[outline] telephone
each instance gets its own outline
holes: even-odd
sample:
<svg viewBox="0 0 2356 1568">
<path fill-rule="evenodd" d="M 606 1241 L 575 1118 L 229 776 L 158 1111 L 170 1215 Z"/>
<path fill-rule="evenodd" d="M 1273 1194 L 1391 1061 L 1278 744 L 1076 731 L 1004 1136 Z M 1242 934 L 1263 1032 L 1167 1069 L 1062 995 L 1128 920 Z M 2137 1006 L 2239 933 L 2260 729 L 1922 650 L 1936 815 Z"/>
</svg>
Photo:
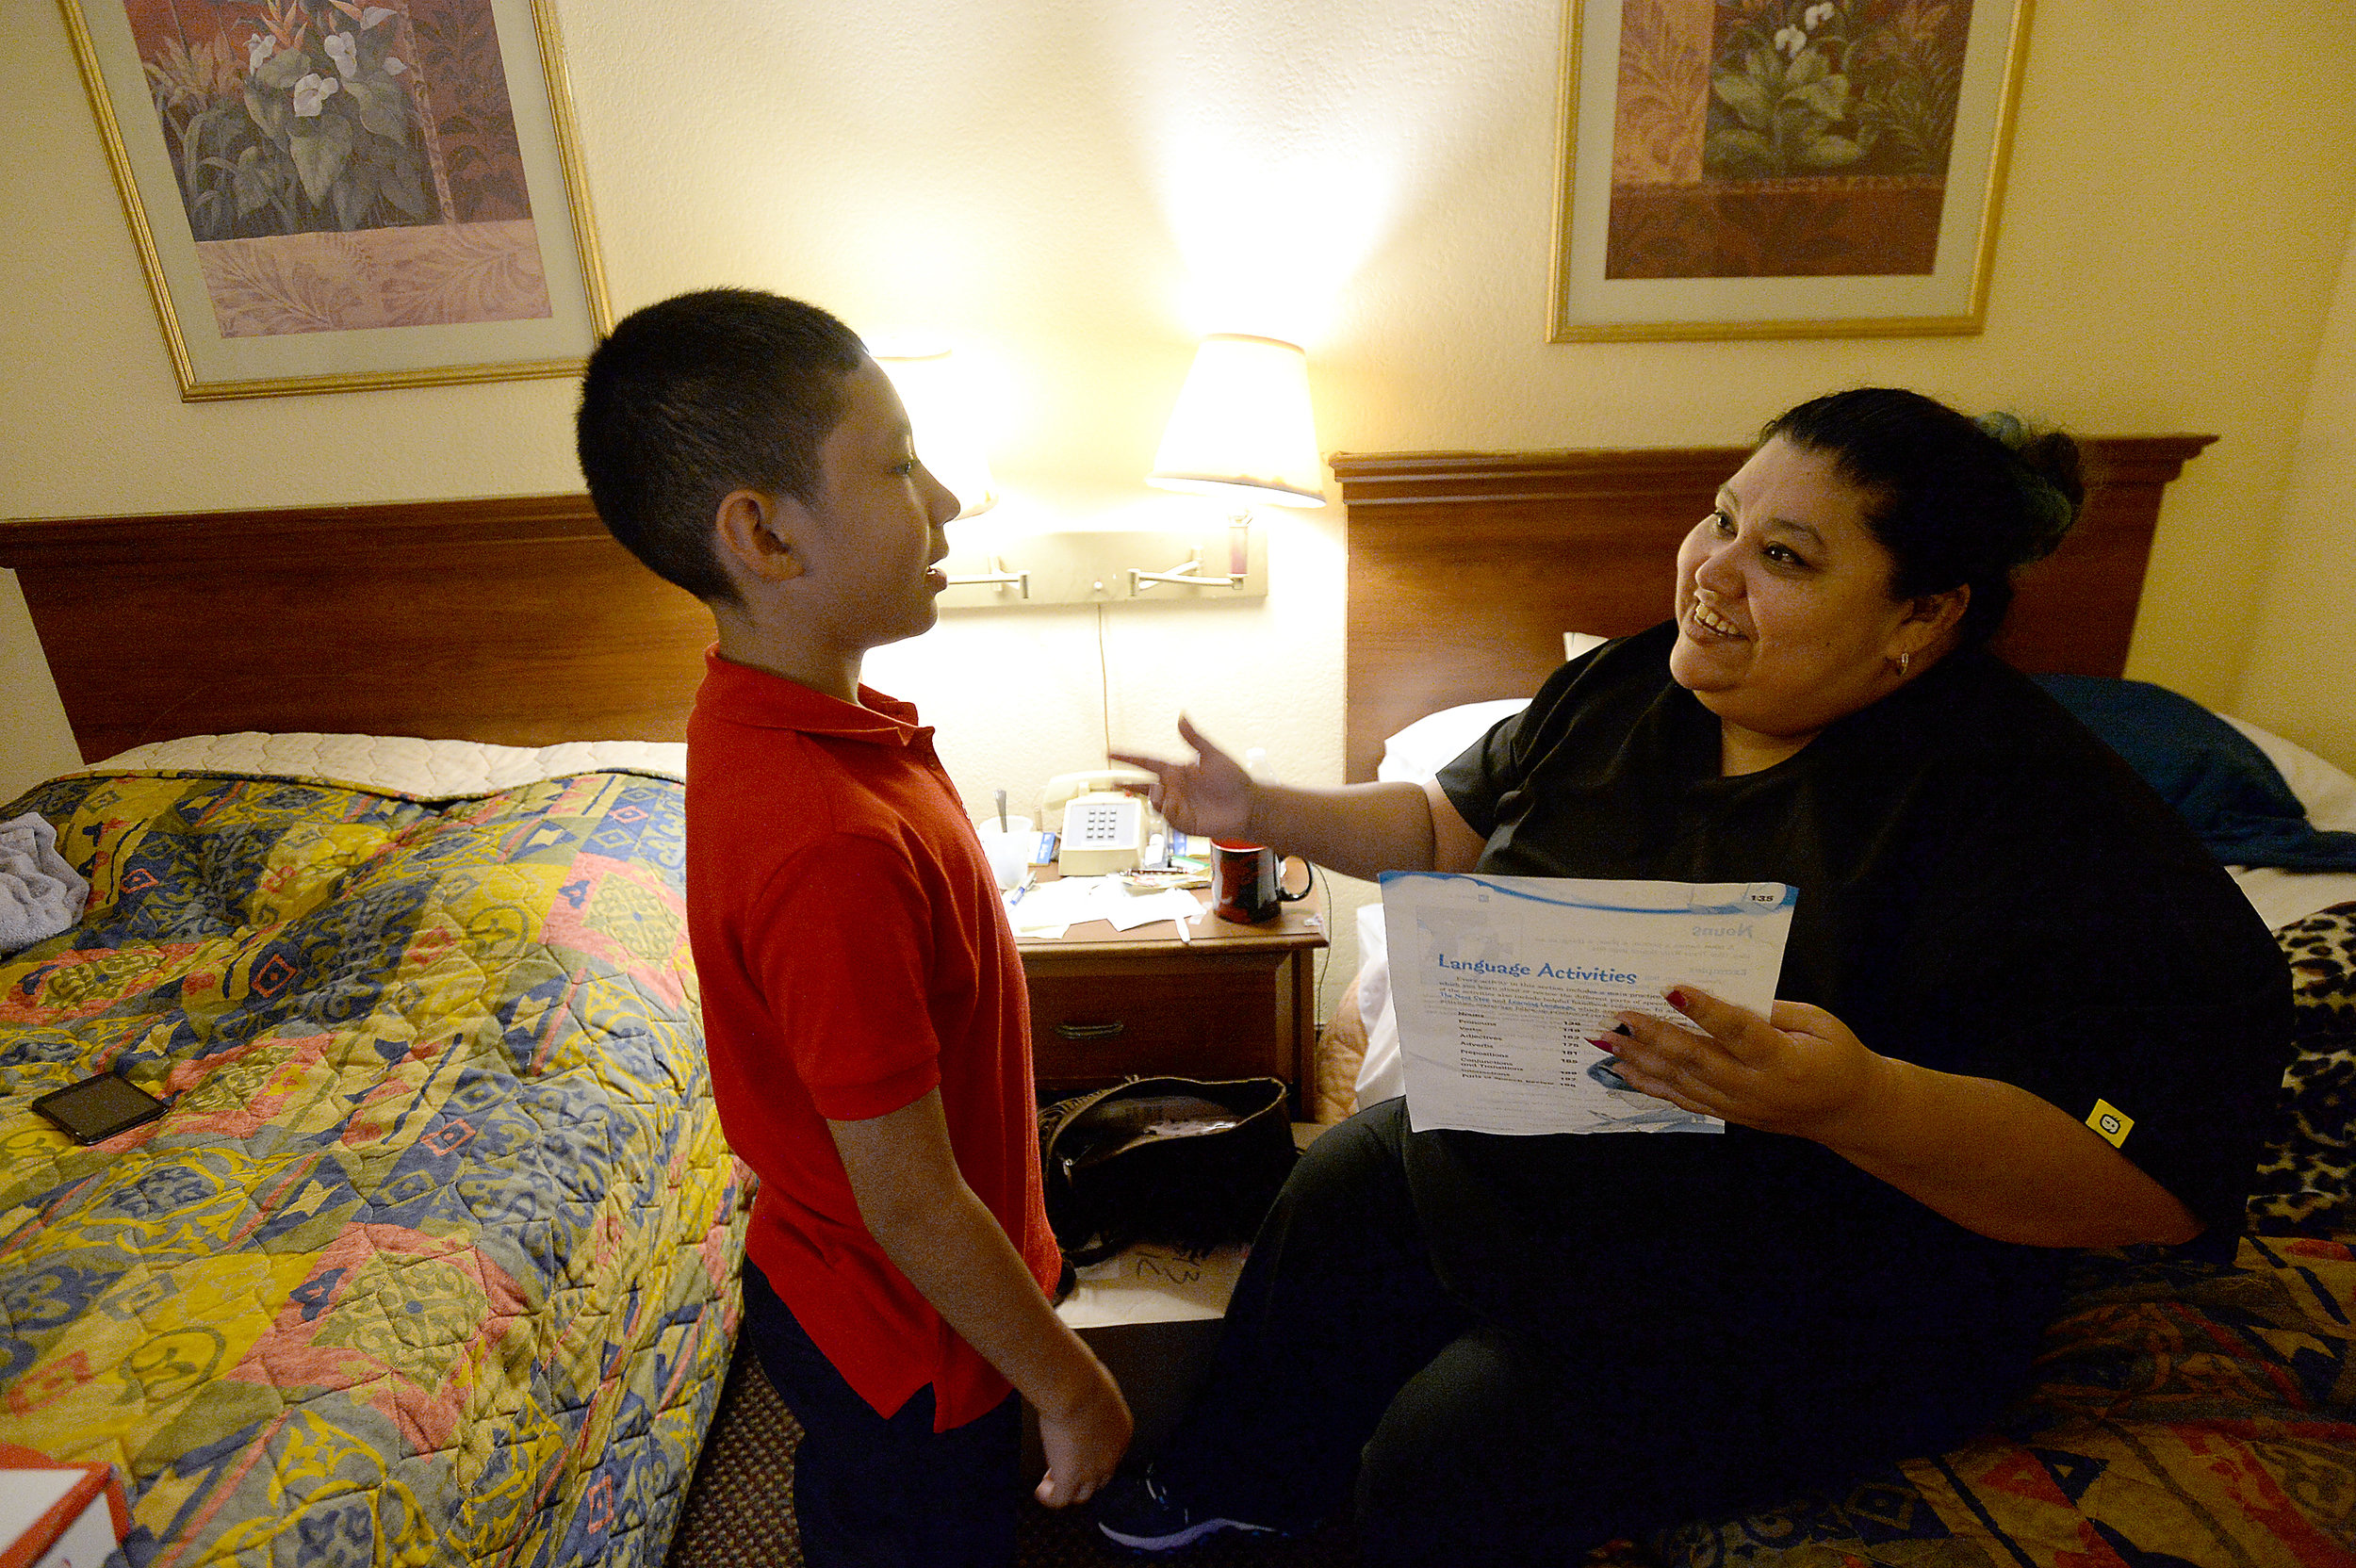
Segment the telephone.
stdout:
<svg viewBox="0 0 2356 1568">
<path fill-rule="evenodd" d="M 1056 776 L 1049 780 L 1042 797 L 1041 823 L 1059 832 L 1057 864 L 1062 875 L 1097 875 L 1135 869 L 1140 864 L 1149 834 L 1149 808 L 1143 795 L 1153 777 L 1139 769 L 1110 769 Z"/>
</svg>

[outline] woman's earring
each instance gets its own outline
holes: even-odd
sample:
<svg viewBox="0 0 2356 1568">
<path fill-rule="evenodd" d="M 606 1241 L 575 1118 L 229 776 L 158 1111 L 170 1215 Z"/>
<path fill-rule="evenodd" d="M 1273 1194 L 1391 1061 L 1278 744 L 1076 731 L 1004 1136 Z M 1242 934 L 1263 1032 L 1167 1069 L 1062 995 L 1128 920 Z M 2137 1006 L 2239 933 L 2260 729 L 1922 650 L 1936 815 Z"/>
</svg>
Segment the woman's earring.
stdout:
<svg viewBox="0 0 2356 1568">
<path fill-rule="evenodd" d="M 1897 662 L 1899 678 L 1902 681 L 1906 678 L 1910 665 L 1911 652 L 1901 654 Z"/>
</svg>

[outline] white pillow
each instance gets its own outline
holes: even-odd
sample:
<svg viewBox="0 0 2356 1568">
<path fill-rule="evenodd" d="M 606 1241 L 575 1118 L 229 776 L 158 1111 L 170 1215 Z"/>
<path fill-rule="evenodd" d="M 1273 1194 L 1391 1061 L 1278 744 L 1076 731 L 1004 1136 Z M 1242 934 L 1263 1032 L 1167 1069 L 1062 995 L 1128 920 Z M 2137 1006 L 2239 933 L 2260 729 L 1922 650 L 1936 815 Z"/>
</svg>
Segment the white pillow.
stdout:
<svg viewBox="0 0 2356 1568">
<path fill-rule="evenodd" d="M 1481 739 L 1496 723 L 1528 706 L 1528 698 L 1490 700 L 1450 708 L 1416 720 L 1386 739 L 1377 780 L 1425 783 L 1435 776 L 1438 771 Z"/>
<path fill-rule="evenodd" d="M 327 780 L 431 800 L 472 798 L 566 776 L 609 771 L 651 774 L 684 781 L 684 743 L 621 741 L 577 741 L 532 748 L 464 741 L 340 733 L 244 731 L 222 735 L 197 735 L 144 743 L 64 776 L 184 771 L 266 777 Z"/>
<path fill-rule="evenodd" d="M 2356 831 L 2356 778 L 2293 743 L 2229 714 L 2218 715 L 2260 747 L 2301 802 L 2312 825 L 2324 830 Z"/>
<path fill-rule="evenodd" d="M 2219 715 L 2261 748 L 2306 808 L 2309 822 L 2318 829 L 2356 831 L 2356 778 L 2294 743 L 2227 713 Z M 2270 929 L 2277 929 L 2336 904 L 2356 901 L 2356 873 L 2335 872 L 2299 873 L 2275 868 L 2230 867 L 2234 881 Z"/>
<path fill-rule="evenodd" d="M 1481 738 L 1497 722 L 1527 706 L 1528 699 L 1499 699 L 1456 706 L 1424 716 L 1387 737 L 1376 777 L 1381 781 L 1426 782 Z M 1610 640 L 1598 634 L 1572 631 L 1563 633 L 1565 662 L 1572 661 Z"/>
</svg>

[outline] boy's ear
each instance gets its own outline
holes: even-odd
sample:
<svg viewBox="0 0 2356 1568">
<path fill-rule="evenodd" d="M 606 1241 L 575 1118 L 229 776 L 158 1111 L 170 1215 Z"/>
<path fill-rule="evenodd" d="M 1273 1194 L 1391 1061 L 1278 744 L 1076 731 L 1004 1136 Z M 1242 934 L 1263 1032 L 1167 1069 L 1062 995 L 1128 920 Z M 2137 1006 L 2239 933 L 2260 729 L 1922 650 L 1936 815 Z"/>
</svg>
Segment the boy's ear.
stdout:
<svg viewBox="0 0 2356 1568">
<path fill-rule="evenodd" d="M 728 493 L 720 502 L 715 515 L 715 541 L 725 566 L 755 582 L 780 583 L 802 576 L 806 568 L 796 546 L 796 525 L 801 521 L 800 507 L 791 497 L 775 497 L 755 490 L 740 489 Z"/>
</svg>

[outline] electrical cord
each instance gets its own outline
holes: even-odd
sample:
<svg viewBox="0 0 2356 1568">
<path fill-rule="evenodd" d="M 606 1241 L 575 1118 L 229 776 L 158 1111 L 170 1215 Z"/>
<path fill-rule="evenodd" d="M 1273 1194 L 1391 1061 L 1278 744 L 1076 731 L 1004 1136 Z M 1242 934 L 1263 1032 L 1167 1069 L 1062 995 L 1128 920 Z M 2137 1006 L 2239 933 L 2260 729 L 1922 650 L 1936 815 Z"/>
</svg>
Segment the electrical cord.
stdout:
<svg viewBox="0 0 2356 1568">
<path fill-rule="evenodd" d="M 1114 765 L 1110 750 L 1109 712 L 1109 669 L 1106 645 L 1105 606 L 1101 600 L 1096 606 L 1096 637 L 1100 667 L 1100 716 L 1105 766 L 1108 770 Z"/>
<path fill-rule="evenodd" d="M 1312 887 L 1319 891 L 1317 901 L 1327 940 L 1326 945 L 1319 953 L 1314 985 L 1318 1006 L 1322 1006 L 1325 983 L 1329 973 L 1333 952 L 1333 914 L 1331 897 L 1330 874 L 1314 861 L 1308 861 L 1312 875 Z M 1318 1020 L 1318 1025 L 1321 1030 L 1325 1021 Z"/>
</svg>

